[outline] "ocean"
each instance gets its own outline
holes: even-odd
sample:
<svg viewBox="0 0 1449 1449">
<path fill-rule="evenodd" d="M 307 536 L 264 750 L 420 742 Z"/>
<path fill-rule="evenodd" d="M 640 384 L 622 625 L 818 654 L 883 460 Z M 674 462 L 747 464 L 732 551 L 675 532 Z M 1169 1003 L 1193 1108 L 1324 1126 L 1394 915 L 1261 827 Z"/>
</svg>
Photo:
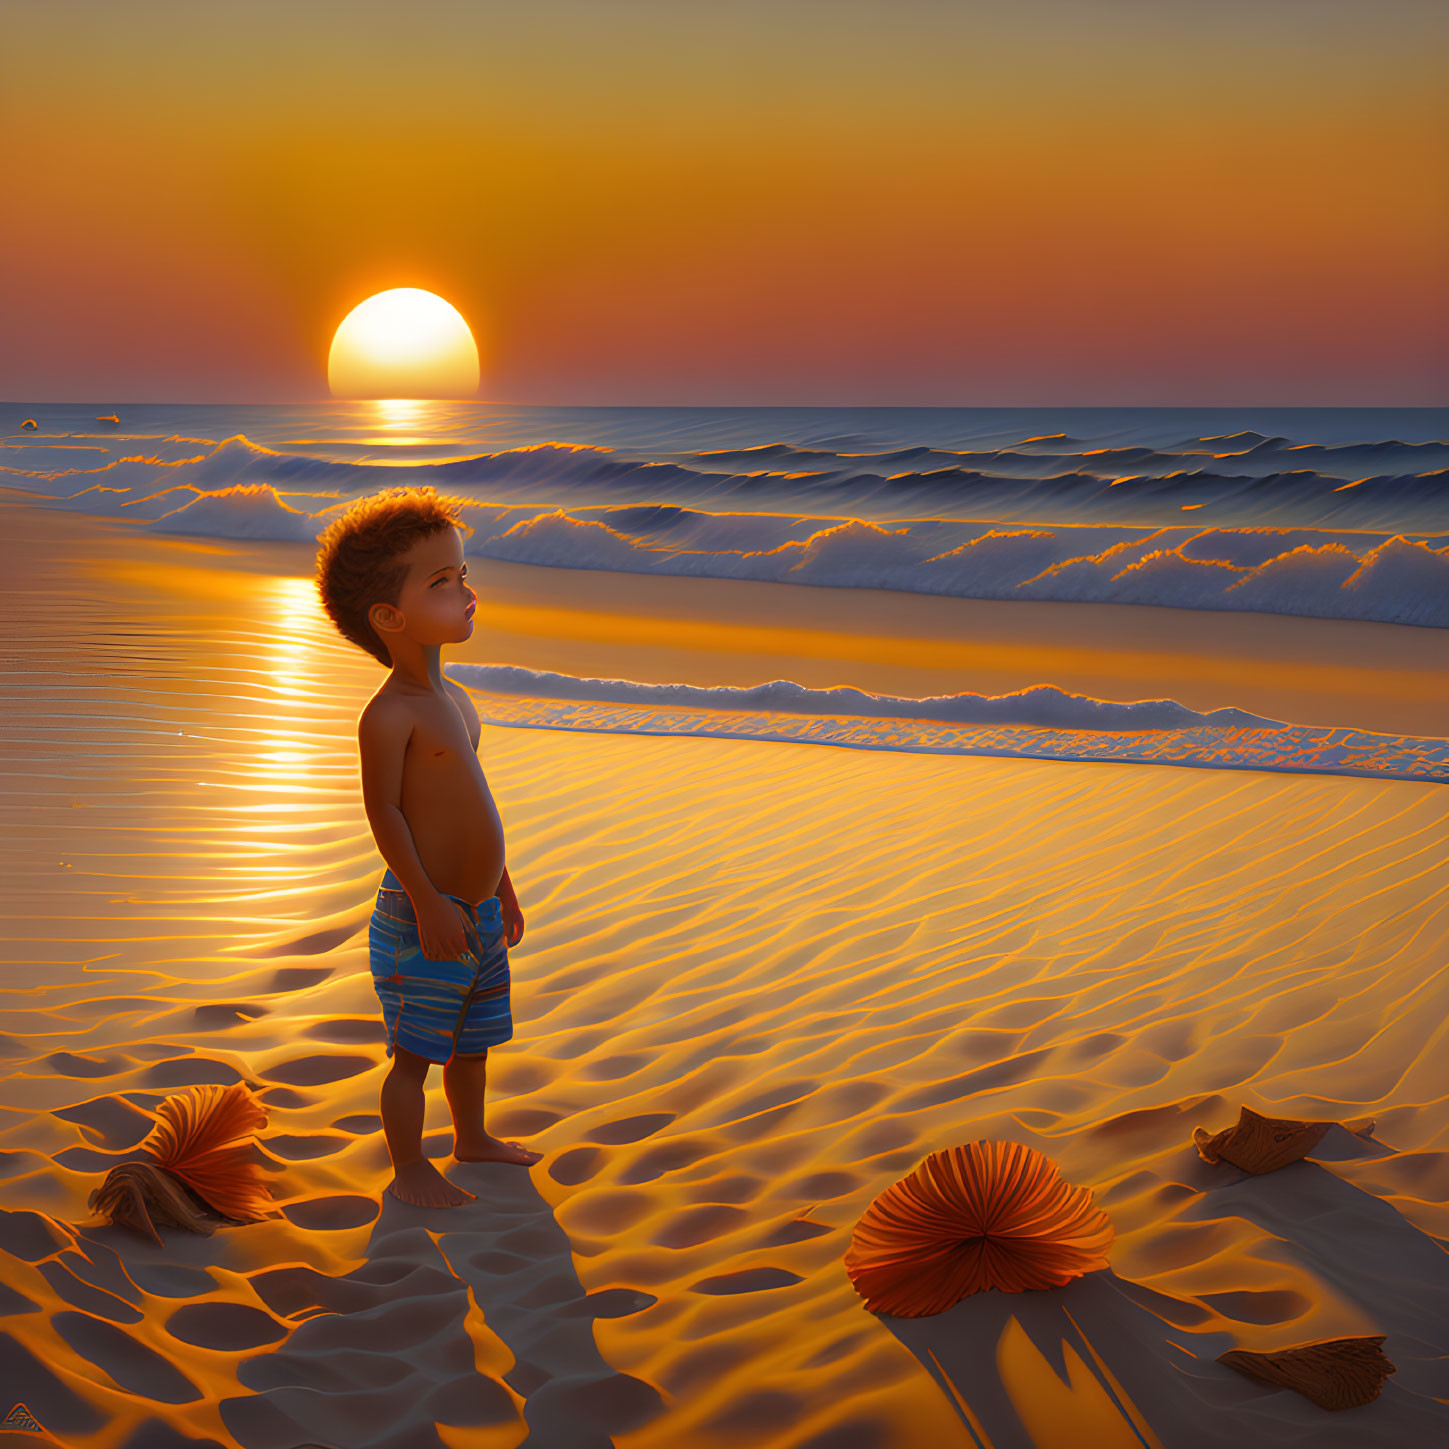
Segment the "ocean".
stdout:
<svg viewBox="0 0 1449 1449">
<path fill-rule="evenodd" d="M 556 669 L 530 656 L 451 664 L 448 673 L 478 692 L 484 718 L 513 726 L 778 739 L 864 748 L 1355 774 L 1449 782 L 1449 677 L 1441 673 L 1449 624 L 1449 409 L 623 408 L 396 401 L 280 405 L 0 404 L 0 488 L 17 501 L 102 516 L 159 535 L 308 545 L 348 501 L 389 486 L 424 483 L 461 502 L 468 558 L 534 569 L 792 586 L 779 608 L 856 591 L 914 598 L 945 621 L 959 599 L 1016 605 L 1091 624 L 1100 643 L 1168 610 L 1184 630 L 1288 619 L 1324 621 L 1304 646 L 1316 668 L 1384 647 L 1407 661 L 1423 706 L 1412 734 L 1365 726 L 1361 719 L 1266 713 L 1255 684 L 1209 708 L 1153 693 L 1142 673 L 1099 695 L 1061 675 L 996 693 L 968 687 L 920 696 L 876 689 L 845 667 L 834 684 L 783 677 L 720 685 L 681 655 L 677 677 L 644 679 Z"/>
</svg>

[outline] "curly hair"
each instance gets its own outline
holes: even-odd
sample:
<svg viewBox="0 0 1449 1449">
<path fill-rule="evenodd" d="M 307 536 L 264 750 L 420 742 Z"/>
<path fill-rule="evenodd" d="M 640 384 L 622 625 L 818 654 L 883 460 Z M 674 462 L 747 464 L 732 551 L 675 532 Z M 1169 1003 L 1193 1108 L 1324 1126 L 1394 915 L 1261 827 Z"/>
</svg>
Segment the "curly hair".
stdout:
<svg viewBox="0 0 1449 1449">
<path fill-rule="evenodd" d="M 343 636 L 391 669 L 393 661 L 387 646 L 372 626 L 367 611 L 378 602 L 397 605 L 406 576 L 406 564 L 399 559 L 419 540 L 454 525 L 472 533 L 456 512 L 467 500 L 439 496 L 431 486 L 404 486 L 391 488 L 353 502 L 318 535 L 315 584 L 322 607 Z"/>
</svg>

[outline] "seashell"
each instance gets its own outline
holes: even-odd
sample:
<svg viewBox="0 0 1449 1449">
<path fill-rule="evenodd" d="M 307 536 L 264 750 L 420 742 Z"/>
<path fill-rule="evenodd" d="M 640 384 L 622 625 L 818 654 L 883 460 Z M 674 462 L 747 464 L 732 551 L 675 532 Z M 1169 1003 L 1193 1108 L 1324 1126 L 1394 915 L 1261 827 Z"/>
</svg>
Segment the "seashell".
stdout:
<svg viewBox="0 0 1449 1449">
<path fill-rule="evenodd" d="M 985 1141 L 933 1152 L 911 1173 L 880 1193 L 858 1221 L 843 1262 L 868 1311 L 915 1318 L 943 1311 L 967 1295 L 990 1287 L 1012 1292 L 1060 1286 L 1081 1275 L 1107 1266 L 1106 1250 L 1115 1236 L 1106 1214 L 1094 1206 L 1090 1190 L 1063 1183 L 1054 1164 L 1041 1153 L 1018 1143 Z"/>
<path fill-rule="evenodd" d="M 179 1227 L 208 1237 L 226 1220 L 213 1212 L 182 1182 L 164 1169 L 146 1162 L 124 1162 L 111 1169 L 100 1187 L 90 1194 L 88 1206 L 114 1223 L 132 1228 L 152 1238 L 159 1246 L 162 1242 L 156 1227 Z"/>
<path fill-rule="evenodd" d="M 261 1220 L 270 1193 L 260 1166 L 250 1158 L 247 1137 L 267 1123 L 266 1109 L 252 1097 L 246 1083 L 238 1081 L 224 1088 L 216 1085 L 193 1087 L 187 1097 L 169 1096 L 156 1109 L 160 1121 L 139 1147 L 159 1164 L 191 1187 L 217 1214 L 240 1221 Z"/>
<path fill-rule="evenodd" d="M 1295 1390 L 1323 1408 L 1335 1411 L 1364 1404 L 1378 1397 L 1386 1377 L 1397 1370 L 1382 1352 L 1385 1334 L 1320 1341 L 1270 1352 L 1231 1350 L 1218 1356 L 1218 1360 L 1262 1382 Z"/>
<path fill-rule="evenodd" d="M 1343 1123 L 1267 1118 L 1243 1105 L 1237 1125 L 1211 1135 L 1201 1127 L 1194 1130 L 1194 1142 L 1202 1159 L 1213 1163 L 1224 1160 L 1250 1173 L 1264 1173 L 1301 1159 L 1316 1146 L 1331 1126 L 1342 1125 L 1349 1131 L 1362 1134 L 1371 1133 L 1375 1124 L 1374 1119 L 1358 1119 Z"/>
<path fill-rule="evenodd" d="M 266 1122 L 266 1112 L 242 1081 L 223 1088 L 212 1084 L 193 1088 L 184 1096 L 169 1096 L 156 1108 L 157 1124 L 139 1147 L 146 1159 L 118 1164 L 90 1196 L 87 1205 L 113 1222 L 133 1227 L 160 1242 L 157 1226 L 173 1226 L 208 1235 L 220 1224 L 261 1221 L 270 1192 L 260 1167 L 250 1156 L 248 1137 Z"/>
</svg>

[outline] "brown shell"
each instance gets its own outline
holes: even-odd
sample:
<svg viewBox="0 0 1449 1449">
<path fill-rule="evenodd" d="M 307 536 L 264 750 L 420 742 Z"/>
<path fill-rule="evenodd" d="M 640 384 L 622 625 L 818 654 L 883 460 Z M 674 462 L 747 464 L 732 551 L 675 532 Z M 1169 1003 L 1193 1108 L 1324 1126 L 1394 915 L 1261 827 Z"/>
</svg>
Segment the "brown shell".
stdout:
<svg viewBox="0 0 1449 1449">
<path fill-rule="evenodd" d="M 224 1088 L 214 1085 L 195 1086 L 184 1096 L 167 1096 L 156 1110 L 157 1124 L 139 1148 L 145 1157 L 116 1165 L 87 1200 L 90 1207 L 113 1222 L 131 1227 L 161 1243 L 157 1227 L 177 1227 L 208 1236 L 221 1224 L 261 1221 L 271 1194 L 260 1167 L 249 1155 L 251 1133 L 266 1122 L 266 1109 L 255 1101 L 245 1083 L 239 1081 Z"/>
<path fill-rule="evenodd" d="M 165 1169 L 145 1162 L 124 1162 L 111 1169 L 101 1185 L 90 1194 L 87 1206 L 115 1224 L 132 1228 L 162 1244 L 157 1227 L 177 1227 L 208 1236 L 226 1220 L 213 1212 L 183 1183 Z"/>
<path fill-rule="evenodd" d="M 1115 1234 L 1105 1214 L 1093 1205 L 1091 1191 L 1063 1183 L 1054 1164 L 1041 1153 L 1018 1143 L 982 1141 L 931 1153 L 912 1173 L 886 1189 L 870 1204 L 855 1227 L 843 1264 L 868 1311 L 915 1318 L 944 1311 L 967 1294 L 993 1287 L 1012 1292 L 1059 1286 L 1082 1274 L 1107 1267 L 1106 1251 Z"/>
<path fill-rule="evenodd" d="M 1384 1334 L 1320 1341 L 1271 1352 L 1232 1350 L 1218 1356 L 1218 1360 L 1262 1382 L 1295 1390 L 1323 1408 L 1335 1411 L 1364 1404 L 1378 1397 L 1386 1377 L 1395 1372 L 1395 1365 L 1383 1355 Z"/>
<path fill-rule="evenodd" d="M 1267 1118 L 1243 1105 L 1237 1125 L 1211 1135 L 1201 1127 L 1194 1130 L 1194 1142 L 1202 1159 L 1213 1163 L 1224 1160 L 1245 1171 L 1257 1174 L 1268 1172 L 1304 1158 L 1319 1142 L 1332 1125 L 1342 1125 L 1349 1131 L 1364 1134 L 1371 1133 L 1375 1124 L 1372 1119 L 1359 1119 L 1341 1124 L 1330 1122 Z"/>
</svg>

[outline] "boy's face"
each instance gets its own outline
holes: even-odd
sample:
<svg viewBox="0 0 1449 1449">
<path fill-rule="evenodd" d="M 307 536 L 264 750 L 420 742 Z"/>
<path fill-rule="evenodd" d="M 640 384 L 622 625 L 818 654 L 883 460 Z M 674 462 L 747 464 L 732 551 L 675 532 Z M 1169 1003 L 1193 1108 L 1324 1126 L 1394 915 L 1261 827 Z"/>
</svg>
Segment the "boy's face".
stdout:
<svg viewBox="0 0 1449 1449">
<path fill-rule="evenodd" d="M 385 643 L 402 636 L 420 645 L 438 645 L 465 641 L 471 636 L 476 595 L 467 583 L 462 541 L 458 528 L 452 526 L 417 541 L 400 559 L 407 564 L 407 572 L 396 607 L 374 603 L 368 614 Z"/>
</svg>

